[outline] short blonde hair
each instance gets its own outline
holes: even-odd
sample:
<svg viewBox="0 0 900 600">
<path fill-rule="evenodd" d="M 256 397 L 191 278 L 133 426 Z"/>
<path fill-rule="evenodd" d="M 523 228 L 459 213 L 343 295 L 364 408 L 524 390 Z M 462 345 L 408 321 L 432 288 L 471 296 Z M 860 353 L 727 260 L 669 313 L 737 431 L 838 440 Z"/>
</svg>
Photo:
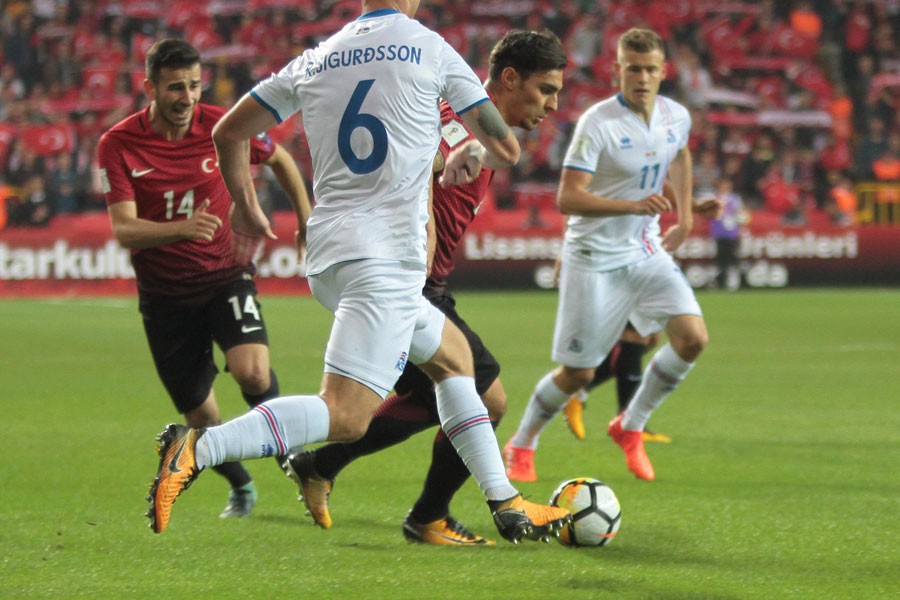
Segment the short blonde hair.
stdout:
<svg viewBox="0 0 900 600">
<path fill-rule="evenodd" d="M 649 29 L 635 28 L 631 28 L 620 36 L 618 43 L 618 58 L 621 62 L 625 50 L 629 50 L 640 53 L 648 53 L 658 49 L 665 59 L 665 44 L 661 37 L 655 32 Z"/>
</svg>

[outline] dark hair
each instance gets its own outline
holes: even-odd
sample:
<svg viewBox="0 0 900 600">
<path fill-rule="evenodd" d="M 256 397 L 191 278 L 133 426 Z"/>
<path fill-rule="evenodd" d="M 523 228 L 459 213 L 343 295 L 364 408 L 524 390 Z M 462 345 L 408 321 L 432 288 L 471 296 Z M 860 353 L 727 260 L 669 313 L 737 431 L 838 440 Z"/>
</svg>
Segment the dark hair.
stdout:
<svg viewBox="0 0 900 600">
<path fill-rule="evenodd" d="M 618 43 L 618 52 L 620 56 L 623 51 L 629 50 L 640 53 L 648 53 L 658 49 L 665 58 L 665 46 L 661 37 L 655 32 L 649 29 L 631 28 L 620 36 Z"/>
<path fill-rule="evenodd" d="M 533 31 L 511 30 L 492 49 L 489 62 L 489 78 L 494 81 L 499 81 L 501 74 L 505 68 L 510 67 L 516 70 L 523 79 L 528 79 L 533 73 L 555 70 L 561 70 L 566 68 L 568 61 L 561 42 L 557 36 L 549 31 Z"/>
<path fill-rule="evenodd" d="M 158 83 L 161 69 L 165 68 L 176 69 L 190 68 L 200 63 L 201 59 L 198 51 L 190 44 L 182 40 L 169 38 L 155 42 L 148 51 L 145 62 L 146 77 L 154 83 Z"/>
</svg>

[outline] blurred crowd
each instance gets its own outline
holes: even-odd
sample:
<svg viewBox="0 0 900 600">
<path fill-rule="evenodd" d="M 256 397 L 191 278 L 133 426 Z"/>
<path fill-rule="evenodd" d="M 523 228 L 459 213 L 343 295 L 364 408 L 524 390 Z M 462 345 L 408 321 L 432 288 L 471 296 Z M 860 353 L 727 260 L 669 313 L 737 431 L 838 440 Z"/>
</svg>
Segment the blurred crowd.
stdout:
<svg viewBox="0 0 900 600">
<path fill-rule="evenodd" d="M 555 184 L 573 123 L 587 106 L 611 93 L 617 35 L 634 25 L 654 28 L 667 40 L 669 76 L 661 92 L 679 100 L 692 110 L 696 196 L 712 195 L 723 179 L 751 210 L 776 213 L 786 224 L 803 224 L 814 214 L 825 215 L 835 223 L 854 224 L 857 186 L 865 182 L 900 182 L 900 0 L 766 0 L 749 2 L 713 0 L 491 0 L 427 0 L 418 18 L 438 31 L 484 76 L 492 43 L 510 28 L 550 29 L 563 39 L 571 60 L 559 111 L 534 131 L 522 134 L 523 157 L 516 169 L 497 175 L 495 193 L 499 208 L 517 209 L 516 181 Z M 204 58 L 204 101 L 227 107 L 258 81 L 359 14 L 357 0 L 0 0 L 0 224 L 42 225 L 57 214 L 104 209 L 95 159 L 97 139 L 108 127 L 145 105 L 142 64 L 149 45 L 165 35 L 185 38 L 199 49 Z M 271 133 L 289 149 L 310 180 L 310 159 L 295 118 Z M 261 197 L 276 209 L 283 203 L 263 171 L 258 178 Z"/>
</svg>

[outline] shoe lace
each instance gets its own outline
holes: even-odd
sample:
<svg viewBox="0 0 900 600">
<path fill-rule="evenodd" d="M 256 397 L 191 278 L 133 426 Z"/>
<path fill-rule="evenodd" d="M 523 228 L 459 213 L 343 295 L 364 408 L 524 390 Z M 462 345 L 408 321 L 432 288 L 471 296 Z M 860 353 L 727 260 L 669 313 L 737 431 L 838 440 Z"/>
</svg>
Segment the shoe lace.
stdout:
<svg viewBox="0 0 900 600">
<path fill-rule="evenodd" d="M 467 530 L 465 526 L 453 518 L 448 516 L 444 520 L 445 527 L 457 535 L 470 540 L 474 540 L 476 536 L 468 530 Z"/>
</svg>

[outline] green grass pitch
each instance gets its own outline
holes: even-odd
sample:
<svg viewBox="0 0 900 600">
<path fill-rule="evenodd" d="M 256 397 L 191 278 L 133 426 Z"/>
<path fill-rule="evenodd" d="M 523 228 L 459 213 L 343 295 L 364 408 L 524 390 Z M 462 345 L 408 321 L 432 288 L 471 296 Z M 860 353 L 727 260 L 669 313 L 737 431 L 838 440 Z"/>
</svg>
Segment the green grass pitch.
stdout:
<svg viewBox="0 0 900 600">
<path fill-rule="evenodd" d="M 531 543 L 472 549 L 412 546 L 403 540 L 399 526 L 420 489 L 430 454 L 431 432 L 353 464 L 339 477 L 331 505 L 335 526 L 327 532 L 309 525 L 292 485 L 269 459 L 248 464 L 262 495 L 252 518 L 220 521 L 227 490 L 219 476 L 206 472 L 176 504 L 168 531 L 157 537 L 147 528 L 145 494 L 157 464 L 154 437 L 165 424 L 178 419 L 153 370 L 134 299 L 0 300 L 3 480 L 0 496 L 0 598 L 256 598 L 351 599 L 744 598 L 897 598 L 900 557 L 900 420 L 897 403 L 900 398 L 900 290 L 800 290 L 772 292 L 700 293 L 712 341 L 690 377 L 653 417 L 651 426 L 674 437 L 674 443 L 647 445 L 658 475 L 653 483 L 637 481 L 626 469 L 621 454 L 604 433 L 614 408 L 613 385 L 595 391 L 586 410 L 587 440 L 575 441 L 559 417 L 544 433 L 537 459 L 539 482 L 518 486 L 524 494 L 544 502 L 559 481 L 580 475 L 603 479 L 616 491 L 624 511 L 619 537 L 602 550 Z M 469 293 L 458 293 L 459 309 L 500 359 L 511 409 L 497 432 L 501 446 L 512 433 L 534 384 L 552 365 L 548 356 L 557 296 L 553 293 Z M 273 362 L 285 392 L 316 392 L 330 317 L 312 298 L 266 298 L 262 305 L 270 328 Z M 489 511 L 472 481 L 454 499 L 453 514 L 475 532 L 497 539 Z M 244 410 L 237 388 L 225 373 L 215 384 L 221 408 L 229 419 Z"/>
</svg>

